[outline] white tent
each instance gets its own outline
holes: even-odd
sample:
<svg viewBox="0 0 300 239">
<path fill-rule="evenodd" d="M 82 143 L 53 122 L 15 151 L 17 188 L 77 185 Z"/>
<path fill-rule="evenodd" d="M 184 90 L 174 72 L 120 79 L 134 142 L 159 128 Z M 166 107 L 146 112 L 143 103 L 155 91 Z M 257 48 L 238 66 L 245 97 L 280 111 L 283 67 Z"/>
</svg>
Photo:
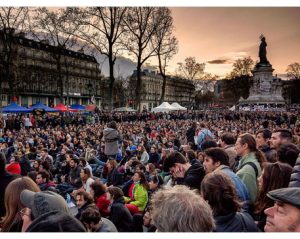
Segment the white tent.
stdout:
<svg viewBox="0 0 300 239">
<path fill-rule="evenodd" d="M 167 112 L 176 110 L 177 109 L 172 106 L 167 102 L 163 102 L 162 104 L 152 109 L 152 112 Z"/>
<path fill-rule="evenodd" d="M 182 106 L 176 102 L 172 103 L 171 106 L 174 106 L 172 107 L 176 108 L 176 110 L 187 110 L 187 108 Z"/>
</svg>

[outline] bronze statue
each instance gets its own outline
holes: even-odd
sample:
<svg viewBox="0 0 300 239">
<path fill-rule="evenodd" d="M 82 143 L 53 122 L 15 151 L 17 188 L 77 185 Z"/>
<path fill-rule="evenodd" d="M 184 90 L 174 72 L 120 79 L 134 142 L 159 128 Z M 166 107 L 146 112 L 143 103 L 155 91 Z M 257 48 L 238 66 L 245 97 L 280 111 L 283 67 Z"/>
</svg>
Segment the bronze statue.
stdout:
<svg viewBox="0 0 300 239">
<path fill-rule="evenodd" d="M 258 63 L 263 64 L 269 64 L 269 60 L 268 62 L 266 55 L 267 54 L 266 47 L 267 46 L 266 39 L 263 35 L 260 36 L 261 42 L 259 49 L 259 54 L 260 62 Z"/>
</svg>

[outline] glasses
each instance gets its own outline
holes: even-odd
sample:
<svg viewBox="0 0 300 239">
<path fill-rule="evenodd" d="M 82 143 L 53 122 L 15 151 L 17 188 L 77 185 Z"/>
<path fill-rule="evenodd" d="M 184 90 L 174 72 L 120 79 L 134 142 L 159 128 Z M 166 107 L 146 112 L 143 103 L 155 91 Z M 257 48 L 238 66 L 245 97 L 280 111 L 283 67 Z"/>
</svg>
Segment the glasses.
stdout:
<svg viewBox="0 0 300 239">
<path fill-rule="evenodd" d="M 26 215 L 26 216 L 30 217 L 30 215 L 28 214 L 26 214 L 26 208 L 24 208 L 19 211 L 19 212 L 21 216 L 22 217 Z"/>
</svg>

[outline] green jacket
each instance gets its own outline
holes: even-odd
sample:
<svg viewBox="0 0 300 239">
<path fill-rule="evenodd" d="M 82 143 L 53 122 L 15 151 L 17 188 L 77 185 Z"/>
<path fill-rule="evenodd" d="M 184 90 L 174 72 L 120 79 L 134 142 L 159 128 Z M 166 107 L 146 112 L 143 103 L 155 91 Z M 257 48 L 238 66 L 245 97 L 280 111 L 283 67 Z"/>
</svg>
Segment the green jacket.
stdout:
<svg viewBox="0 0 300 239">
<path fill-rule="evenodd" d="M 138 184 L 135 185 L 134 190 L 134 199 L 132 199 L 129 197 L 124 197 L 126 203 L 130 202 L 129 203 L 137 206 L 139 210 L 140 211 L 144 211 L 145 208 L 148 202 L 148 193 L 147 189 L 146 189 L 138 183 Z"/>
<path fill-rule="evenodd" d="M 252 204 L 255 202 L 258 190 L 258 187 L 256 173 L 254 169 L 251 165 L 246 165 L 242 167 L 245 163 L 252 162 L 255 164 L 258 170 L 258 178 L 261 174 L 261 168 L 259 163 L 257 160 L 254 152 L 252 152 L 242 157 L 239 163 L 237 174 L 247 187 L 250 196 L 250 200 Z"/>
</svg>

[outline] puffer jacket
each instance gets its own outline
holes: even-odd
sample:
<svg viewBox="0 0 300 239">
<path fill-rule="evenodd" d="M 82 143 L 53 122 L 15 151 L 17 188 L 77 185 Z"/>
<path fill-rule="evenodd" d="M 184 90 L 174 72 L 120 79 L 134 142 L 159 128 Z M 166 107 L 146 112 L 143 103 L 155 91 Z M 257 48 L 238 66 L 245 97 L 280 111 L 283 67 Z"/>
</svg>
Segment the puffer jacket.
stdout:
<svg viewBox="0 0 300 239">
<path fill-rule="evenodd" d="M 291 175 L 289 186 L 290 187 L 300 187 L 300 153 L 297 159 Z"/>
<path fill-rule="evenodd" d="M 136 205 L 141 212 L 144 211 L 145 207 L 147 206 L 148 200 L 148 193 L 147 189 L 143 187 L 143 186 L 138 183 L 137 182 L 133 188 L 133 193 L 128 193 L 133 197 L 124 197 L 126 203 L 128 202 L 131 204 Z"/>
</svg>

